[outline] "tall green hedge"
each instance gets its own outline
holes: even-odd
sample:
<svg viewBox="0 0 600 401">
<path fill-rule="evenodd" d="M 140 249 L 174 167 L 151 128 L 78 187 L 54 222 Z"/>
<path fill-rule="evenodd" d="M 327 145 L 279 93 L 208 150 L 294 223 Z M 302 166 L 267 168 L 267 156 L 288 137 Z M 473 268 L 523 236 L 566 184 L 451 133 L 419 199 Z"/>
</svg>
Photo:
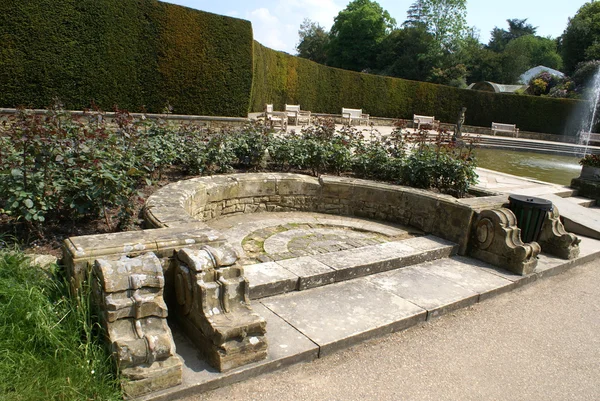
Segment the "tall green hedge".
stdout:
<svg viewBox="0 0 600 401">
<path fill-rule="evenodd" d="M 282 109 L 285 103 L 301 105 L 302 109 L 325 113 L 339 114 L 342 107 L 360 108 L 373 116 L 410 119 L 414 114 L 431 115 L 444 122 L 455 123 L 462 106 L 467 107 L 466 124 L 490 127 L 492 122 L 514 123 L 522 130 L 558 134 L 563 134 L 569 118 L 581 102 L 573 100 L 546 98 L 508 94 L 498 94 L 461 89 L 417 81 L 413 81 L 342 70 L 325 66 L 264 47 L 254 41 L 254 78 L 251 105 L 252 111 L 261 111 L 266 103 L 273 103 L 277 109 Z"/>
<path fill-rule="evenodd" d="M 248 110 L 252 79 L 252 27 L 248 21 L 221 16 L 152 0 L 2 0 L 0 6 L 0 107 L 15 107 L 21 105 L 38 108 L 47 107 L 56 96 L 70 109 L 83 109 L 95 104 L 106 110 L 116 105 L 134 111 L 160 112 L 168 102 L 176 113 L 210 115 L 245 116 Z"/>
</svg>

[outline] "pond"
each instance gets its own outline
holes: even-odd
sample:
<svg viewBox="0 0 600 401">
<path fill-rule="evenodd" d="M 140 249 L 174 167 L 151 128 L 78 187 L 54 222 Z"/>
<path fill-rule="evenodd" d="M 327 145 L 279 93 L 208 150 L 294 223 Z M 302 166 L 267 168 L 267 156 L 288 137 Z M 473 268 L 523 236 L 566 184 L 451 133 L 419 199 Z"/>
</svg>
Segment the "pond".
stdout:
<svg viewBox="0 0 600 401">
<path fill-rule="evenodd" d="M 569 185 L 572 178 L 578 177 L 582 167 L 578 164 L 580 157 L 565 156 L 496 149 L 484 149 L 482 148 L 475 151 L 478 167 L 480 167 L 514 175 L 562 185 Z"/>
</svg>

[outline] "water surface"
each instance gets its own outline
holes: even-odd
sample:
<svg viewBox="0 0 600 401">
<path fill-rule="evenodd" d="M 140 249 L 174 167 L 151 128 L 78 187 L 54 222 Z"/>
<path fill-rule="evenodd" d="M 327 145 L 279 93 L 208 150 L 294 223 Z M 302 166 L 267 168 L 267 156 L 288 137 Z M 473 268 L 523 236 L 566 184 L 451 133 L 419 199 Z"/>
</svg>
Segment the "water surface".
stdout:
<svg viewBox="0 0 600 401">
<path fill-rule="evenodd" d="M 514 175 L 564 185 L 569 185 L 572 178 L 578 177 L 582 167 L 578 164 L 580 157 L 562 156 L 506 150 L 494 149 L 476 149 L 475 152 L 478 167 L 484 168 Z"/>
</svg>

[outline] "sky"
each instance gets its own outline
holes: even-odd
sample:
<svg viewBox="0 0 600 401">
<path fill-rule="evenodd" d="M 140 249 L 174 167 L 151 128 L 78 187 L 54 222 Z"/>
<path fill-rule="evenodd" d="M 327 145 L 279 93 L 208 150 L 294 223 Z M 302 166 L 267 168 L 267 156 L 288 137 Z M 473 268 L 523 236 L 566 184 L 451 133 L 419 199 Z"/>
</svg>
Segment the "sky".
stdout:
<svg viewBox="0 0 600 401">
<path fill-rule="evenodd" d="M 299 40 L 298 31 L 303 19 L 308 18 L 329 30 L 333 24 L 335 16 L 352 0 L 238 0 L 226 1 L 204 0 L 164 0 L 170 3 L 177 4 L 204 11 L 245 19 L 252 22 L 255 39 L 265 46 L 292 54 L 296 54 L 296 46 Z M 588 1 L 584 0 L 467 0 L 467 23 L 478 29 L 481 43 L 488 43 L 491 30 L 495 27 L 508 29 L 507 19 L 527 19 L 529 23 L 537 28 L 537 35 L 555 38 L 563 33 L 570 17 L 574 16 L 580 7 Z M 378 2 L 400 25 L 406 18 L 406 12 L 414 0 L 379 0 Z"/>
</svg>

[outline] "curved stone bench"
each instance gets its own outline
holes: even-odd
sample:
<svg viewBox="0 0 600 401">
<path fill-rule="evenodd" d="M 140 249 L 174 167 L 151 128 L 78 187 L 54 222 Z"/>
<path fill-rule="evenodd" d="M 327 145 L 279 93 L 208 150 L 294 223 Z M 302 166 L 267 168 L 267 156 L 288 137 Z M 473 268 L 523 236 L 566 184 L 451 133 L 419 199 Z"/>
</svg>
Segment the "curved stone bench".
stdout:
<svg viewBox="0 0 600 401">
<path fill-rule="evenodd" d="M 156 192 L 147 200 L 144 211 L 145 219 L 149 226 L 155 228 L 184 226 L 193 223 L 197 225 L 202 222 L 228 215 L 268 211 L 272 212 L 303 211 L 362 217 L 408 225 L 459 244 L 459 253 L 464 255 L 468 243 L 470 227 L 475 211 L 470 205 L 450 196 L 413 188 L 345 177 L 323 176 L 319 178 L 296 174 L 278 173 L 257 173 L 253 174 L 236 174 L 195 178 L 167 185 Z"/>
</svg>

